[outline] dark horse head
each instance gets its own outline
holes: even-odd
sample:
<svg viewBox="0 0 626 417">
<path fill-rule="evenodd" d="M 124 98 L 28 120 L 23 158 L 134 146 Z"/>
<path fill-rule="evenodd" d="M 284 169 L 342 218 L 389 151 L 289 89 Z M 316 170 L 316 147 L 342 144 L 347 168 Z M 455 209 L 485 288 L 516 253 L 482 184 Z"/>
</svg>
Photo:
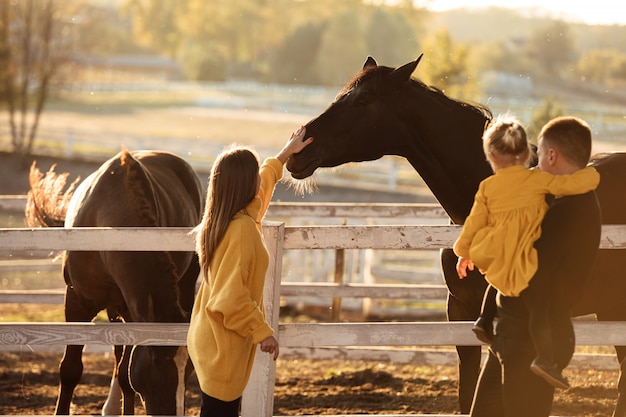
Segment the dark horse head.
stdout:
<svg viewBox="0 0 626 417">
<path fill-rule="evenodd" d="M 106 162 L 74 190 L 72 185 L 61 200 L 58 196 L 67 175 L 56 176 L 52 169 L 44 177 L 34 166 L 31 172 L 31 187 L 27 218 L 42 225 L 77 227 L 195 227 L 200 221 L 203 208 L 203 193 L 200 181 L 191 167 L 181 158 L 168 152 L 148 151 L 129 152 L 125 150 Z M 194 296 L 195 283 L 199 273 L 199 264 L 195 252 L 85 251 L 68 251 L 64 256 L 63 272 L 66 283 L 65 313 L 67 321 L 89 322 L 102 310 L 106 310 L 111 321 L 148 322 L 188 322 Z M 184 376 L 189 364 L 186 347 L 164 346 L 128 346 L 115 348 L 116 361 L 110 395 L 103 410 L 104 415 L 120 414 L 120 397 L 123 401 L 123 414 L 133 414 L 135 391 L 140 394 L 148 415 L 181 415 L 184 411 Z M 82 373 L 82 346 L 67 346 L 60 367 L 60 388 L 56 414 L 68 414 L 73 391 Z M 65 208 L 57 206 L 59 202 L 68 203 Z"/>
<path fill-rule="evenodd" d="M 318 167 L 334 167 L 344 163 L 374 160 L 386 155 L 397 155 L 405 157 L 418 172 L 455 223 L 462 223 L 469 212 L 478 183 L 492 172 L 482 153 L 481 136 L 487 122 L 491 120 L 491 112 L 485 107 L 451 99 L 442 92 L 411 77 L 422 56 L 396 69 L 379 65 L 369 56 L 362 69 L 340 92 L 333 103 L 319 116 L 306 125 L 307 135 L 315 137 L 315 142 L 287 161 L 287 168 L 295 179 L 302 179 L 311 175 Z M 456 137 L 454 148 L 449 142 L 441 141 L 442 137 Z M 483 164 L 475 165 L 476 159 L 482 160 Z"/>
</svg>

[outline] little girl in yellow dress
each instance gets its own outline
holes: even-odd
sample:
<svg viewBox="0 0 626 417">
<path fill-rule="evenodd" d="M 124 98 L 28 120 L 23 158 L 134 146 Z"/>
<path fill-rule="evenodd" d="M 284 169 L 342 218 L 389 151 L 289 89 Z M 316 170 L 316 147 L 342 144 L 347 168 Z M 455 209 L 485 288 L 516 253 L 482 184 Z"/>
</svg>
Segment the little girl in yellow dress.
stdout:
<svg viewBox="0 0 626 417">
<path fill-rule="evenodd" d="M 467 268 L 472 269 L 477 266 L 489 284 L 506 296 L 532 297 L 529 293 L 524 293 L 538 268 L 538 259 L 534 244 L 541 234 L 541 223 L 548 208 L 545 198 L 548 193 L 557 196 L 587 193 L 599 185 L 599 175 L 594 168 L 588 167 L 570 175 L 554 175 L 526 167 L 532 153 L 525 131 L 519 122 L 510 116 L 501 116 L 493 121 L 483 135 L 483 145 L 485 154 L 494 171 L 493 175 L 482 181 L 476 194 L 472 209 L 453 248 L 458 258 L 457 269 L 460 279 L 467 275 Z M 532 328 L 536 326 L 550 326 L 549 317 L 534 317 L 529 328 L 537 356 L 530 368 L 556 387 L 568 388 L 569 384 L 563 376 L 554 359 L 552 341 L 539 335 L 549 335 L 545 328 Z M 495 290 L 488 288 L 483 305 L 483 310 L 473 329 L 479 339 L 488 343 L 493 339 L 492 322 L 495 315 Z M 536 310 L 547 311 L 547 309 L 533 309 L 539 303 L 549 302 L 550 296 L 543 296 L 539 299 L 525 299 L 531 317 Z"/>
</svg>

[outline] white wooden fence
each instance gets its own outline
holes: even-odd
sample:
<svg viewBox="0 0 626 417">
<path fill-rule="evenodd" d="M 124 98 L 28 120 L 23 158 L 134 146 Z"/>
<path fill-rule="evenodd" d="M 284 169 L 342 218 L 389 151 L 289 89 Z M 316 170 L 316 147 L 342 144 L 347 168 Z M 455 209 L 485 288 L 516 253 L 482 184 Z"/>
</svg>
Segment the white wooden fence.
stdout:
<svg viewBox="0 0 626 417">
<path fill-rule="evenodd" d="M 459 232 L 458 226 L 329 226 L 285 227 L 282 223 L 268 222 L 264 225 L 264 236 L 271 255 L 264 296 L 267 316 L 273 327 L 278 329 L 278 336 L 282 347 L 377 346 L 381 347 L 410 346 L 476 345 L 470 322 L 352 323 L 278 324 L 278 318 L 282 252 L 286 249 L 335 248 L 368 248 L 405 249 L 450 247 Z M 171 250 L 194 250 L 193 240 L 188 228 L 76 228 L 72 229 L 52 228 L 48 229 L 0 229 L 0 250 Z M 134 323 L 127 324 L 61 323 L 0 323 L 0 345 L 68 344 L 118 344 L 185 345 L 187 325 Z M 272 416 L 275 373 L 275 362 L 259 350 L 250 381 L 243 397 L 242 416 Z M 626 322 L 576 322 L 575 328 L 578 345 L 626 345 Z M 626 226 L 604 226 L 600 248 L 626 249 Z"/>
</svg>

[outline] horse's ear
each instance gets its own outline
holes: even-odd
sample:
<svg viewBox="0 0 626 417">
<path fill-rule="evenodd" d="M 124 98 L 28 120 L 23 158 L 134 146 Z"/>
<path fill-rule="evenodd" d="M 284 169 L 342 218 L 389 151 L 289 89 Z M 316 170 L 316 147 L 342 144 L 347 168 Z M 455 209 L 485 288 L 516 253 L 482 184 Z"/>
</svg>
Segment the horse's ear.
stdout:
<svg viewBox="0 0 626 417">
<path fill-rule="evenodd" d="M 369 56 L 368 56 L 366 61 L 364 64 L 363 69 L 365 70 L 366 68 L 373 67 L 377 67 L 377 63 L 375 59 L 373 57 Z"/>
<path fill-rule="evenodd" d="M 395 69 L 390 75 L 392 82 L 396 83 L 399 85 L 403 83 L 409 79 L 416 68 L 424 54 L 421 54 L 417 59 Z"/>
<path fill-rule="evenodd" d="M 423 52 L 422 54 L 420 54 L 418 58 L 415 61 L 415 65 L 417 66 L 421 60 L 423 56 Z"/>
<path fill-rule="evenodd" d="M 415 60 L 395 69 L 390 75 L 391 82 L 394 86 L 398 87 L 408 80 L 409 80 L 412 74 L 415 70 L 423 55 L 422 54 Z"/>
</svg>

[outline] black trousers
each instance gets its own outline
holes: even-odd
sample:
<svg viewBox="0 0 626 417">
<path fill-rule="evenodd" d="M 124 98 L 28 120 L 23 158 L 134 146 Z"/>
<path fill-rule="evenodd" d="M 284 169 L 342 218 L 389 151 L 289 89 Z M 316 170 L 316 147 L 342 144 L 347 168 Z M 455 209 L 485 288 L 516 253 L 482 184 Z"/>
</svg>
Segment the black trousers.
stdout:
<svg viewBox="0 0 626 417">
<path fill-rule="evenodd" d="M 476 417 L 548 417 L 551 411 L 554 392 L 554 388 L 543 379 L 532 372 L 529 367 L 536 354 L 533 341 L 529 330 L 528 317 L 521 319 L 508 316 L 504 310 L 500 309 L 494 342 L 490 349 L 487 361 L 481 372 L 470 415 Z M 575 345 L 573 327 L 567 311 L 553 312 L 551 323 L 553 338 L 560 341 L 555 346 L 555 360 L 560 367 L 565 367 L 569 362 L 573 354 Z M 518 310 L 526 306 L 519 296 L 506 300 L 508 305 L 517 304 L 513 309 Z"/>
<path fill-rule="evenodd" d="M 531 338 L 535 348 L 536 356 L 542 359 L 547 363 L 556 363 L 555 352 L 562 346 L 557 346 L 561 341 L 553 337 L 553 331 L 552 326 L 567 327 L 570 320 L 568 312 L 559 311 L 557 307 L 552 306 L 553 288 L 545 277 L 539 276 L 530 281 L 529 285 L 519 296 L 525 305 L 529 316 L 528 324 Z M 496 297 L 497 290 L 490 284 L 485 292 L 482 306 L 481 315 L 492 322 L 497 314 Z"/>
<path fill-rule="evenodd" d="M 216 398 L 209 396 L 202 392 L 201 399 L 201 406 L 200 417 L 238 417 L 241 401 L 241 397 L 233 401 L 228 402 L 222 401 Z"/>
<path fill-rule="evenodd" d="M 530 339 L 524 343 L 511 339 L 498 338 L 497 334 L 493 346 L 489 350 L 489 354 L 480 376 L 471 411 L 469 416 L 476 417 L 549 417 L 552 406 L 554 388 L 545 381 L 530 371 L 529 366 L 535 355 Z"/>
</svg>

